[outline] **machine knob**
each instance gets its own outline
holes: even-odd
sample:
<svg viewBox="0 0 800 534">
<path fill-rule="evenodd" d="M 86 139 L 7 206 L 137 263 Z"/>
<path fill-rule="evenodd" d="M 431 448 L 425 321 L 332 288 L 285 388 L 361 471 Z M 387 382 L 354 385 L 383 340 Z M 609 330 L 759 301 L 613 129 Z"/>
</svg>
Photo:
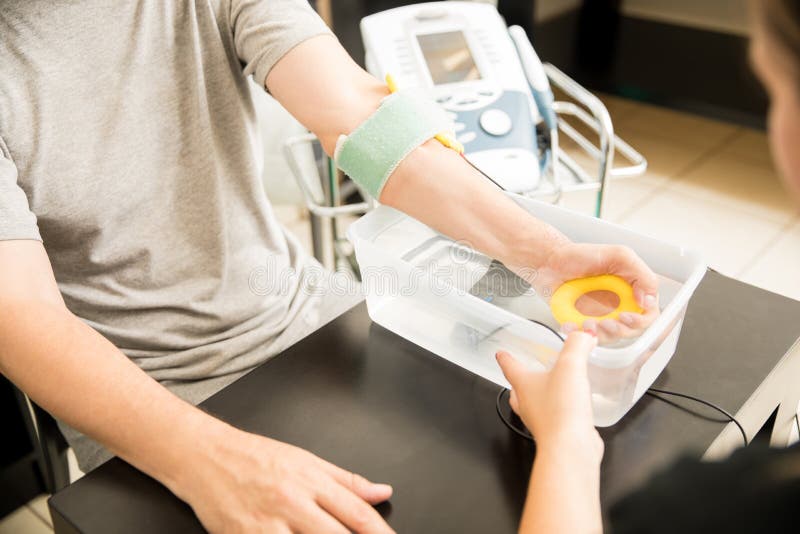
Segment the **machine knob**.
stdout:
<svg viewBox="0 0 800 534">
<path fill-rule="evenodd" d="M 513 124 L 509 115 L 505 112 L 496 108 L 485 110 L 481 115 L 479 121 L 481 128 L 488 134 L 499 137 L 507 134 L 512 130 Z"/>
</svg>

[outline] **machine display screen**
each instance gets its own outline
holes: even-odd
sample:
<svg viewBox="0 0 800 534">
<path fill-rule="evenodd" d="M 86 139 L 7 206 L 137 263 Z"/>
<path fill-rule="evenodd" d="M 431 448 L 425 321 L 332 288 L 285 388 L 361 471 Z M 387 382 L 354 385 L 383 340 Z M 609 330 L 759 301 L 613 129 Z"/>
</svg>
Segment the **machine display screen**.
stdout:
<svg viewBox="0 0 800 534">
<path fill-rule="evenodd" d="M 442 33 L 420 34 L 416 36 L 432 79 L 435 85 L 482 79 L 480 73 L 468 46 L 464 33 L 460 31 L 451 31 Z"/>
</svg>

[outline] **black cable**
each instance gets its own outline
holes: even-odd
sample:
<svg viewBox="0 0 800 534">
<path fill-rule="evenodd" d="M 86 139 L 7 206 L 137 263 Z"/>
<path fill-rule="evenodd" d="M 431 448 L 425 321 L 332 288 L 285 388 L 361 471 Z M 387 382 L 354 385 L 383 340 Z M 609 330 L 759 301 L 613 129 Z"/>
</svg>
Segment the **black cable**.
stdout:
<svg viewBox="0 0 800 534">
<path fill-rule="evenodd" d="M 559 340 L 563 342 L 564 338 L 563 337 L 560 333 L 550 326 L 543 322 L 533 319 L 528 319 L 529 321 L 538 325 L 546 329 L 555 335 Z"/>
<path fill-rule="evenodd" d="M 741 423 L 729 412 L 723 408 L 709 401 L 688 394 L 660 389 L 651 387 L 647 390 L 647 394 L 655 398 L 659 398 L 655 393 L 679 397 L 700 403 L 717 411 L 725 416 L 729 422 L 734 423 L 738 428 L 743 438 L 744 444 L 746 447 L 749 443 L 747 435 Z"/>
<path fill-rule="evenodd" d="M 748 438 L 744 428 L 734 415 L 723 408 L 711 402 L 698 397 L 683 393 L 656 388 L 651 387 L 645 392 L 652 397 L 668 403 L 657 394 L 674 396 L 694 401 L 700 403 L 717 411 L 725 416 L 727 421 L 735 424 L 742 435 L 745 447 L 749 444 Z M 509 421 L 502 412 L 501 405 L 503 395 L 510 390 L 506 388 L 502 388 L 498 394 L 496 401 L 496 410 L 503 423 L 511 430 L 518 435 L 528 440 L 533 442 L 534 438 L 527 432 L 520 429 Z M 528 319 L 532 322 L 544 327 L 556 336 L 563 341 L 562 336 L 554 329 L 548 325 L 536 320 Z M 795 413 L 795 419 L 799 434 L 800 432 L 800 419 Z"/>
<path fill-rule="evenodd" d="M 467 157 L 462 154 L 462 157 L 470 166 L 500 189 L 505 190 L 499 183 L 492 178 L 486 173 L 470 161 Z"/>
<path fill-rule="evenodd" d="M 501 407 L 502 399 L 505 394 L 510 392 L 510 390 L 506 388 L 502 388 L 499 392 L 496 399 L 496 410 L 498 415 L 507 428 L 508 428 L 519 436 L 531 442 L 535 441 L 531 434 L 527 431 L 520 429 L 509 420 L 503 413 Z"/>
</svg>

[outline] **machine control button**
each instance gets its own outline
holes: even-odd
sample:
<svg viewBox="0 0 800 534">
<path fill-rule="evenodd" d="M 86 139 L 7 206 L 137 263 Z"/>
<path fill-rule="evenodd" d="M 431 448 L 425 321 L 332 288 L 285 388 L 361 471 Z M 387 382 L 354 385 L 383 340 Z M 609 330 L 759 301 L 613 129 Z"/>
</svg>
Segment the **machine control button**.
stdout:
<svg viewBox="0 0 800 534">
<path fill-rule="evenodd" d="M 466 144 L 476 139 L 477 136 L 475 132 L 469 131 L 470 132 L 466 132 L 457 138 L 457 140 L 463 144 Z"/>
<path fill-rule="evenodd" d="M 470 91 L 466 91 L 464 92 L 458 93 L 453 96 L 453 104 L 457 106 L 470 106 L 478 103 L 478 96 L 474 93 Z"/>
<path fill-rule="evenodd" d="M 479 122 L 482 129 L 487 133 L 494 136 L 503 136 L 507 134 L 512 130 L 513 124 L 509 115 L 505 112 L 497 108 L 493 108 L 483 112 L 480 117 Z"/>
<path fill-rule="evenodd" d="M 462 131 L 466 128 L 466 124 L 461 122 L 456 122 L 454 125 L 454 132 L 457 133 Z"/>
</svg>

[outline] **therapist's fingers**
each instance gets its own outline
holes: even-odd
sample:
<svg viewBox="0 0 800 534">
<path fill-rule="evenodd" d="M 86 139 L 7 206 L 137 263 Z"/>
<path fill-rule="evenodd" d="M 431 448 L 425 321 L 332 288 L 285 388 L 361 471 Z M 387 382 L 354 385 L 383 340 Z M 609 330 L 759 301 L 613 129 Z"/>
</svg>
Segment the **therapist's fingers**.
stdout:
<svg viewBox="0 0 800 534">
<path fill-rule="evenodd" d="M 498 351 L 496 354 L 496 358 L 504 375 L 511 385 L 513 390 L 523 387 L 528 371 L 526 367 L 520 362 L 515 359 L 512 355 L 505 351 Z"/>
<path fill-rule="evenodd" d="M 572 322 L 566 322 L 561 325 L 561 330 L 564 334 L 568 334 L 579 329 L 578 325 L 576 323 Z"/>
<path fill-rule="evenodd" d="M 554 374 L 575 373 L 585 376 L 587 375 L 587 363 L 588 357 L 591 352 L 597 345 L 597 338 L 594 336 L 585 332 L 572 332 L 566 339 L 564 345 L 557 361 L 553 369 Z"/>
<path fill-rule="evenodd" d="M 510 394 L 509 395 L 509 404 L 514 412 L 518 414 L 519 414 L 519 402 L 518 397 L 515 390 L 511 390 Z"/>
</svg>

